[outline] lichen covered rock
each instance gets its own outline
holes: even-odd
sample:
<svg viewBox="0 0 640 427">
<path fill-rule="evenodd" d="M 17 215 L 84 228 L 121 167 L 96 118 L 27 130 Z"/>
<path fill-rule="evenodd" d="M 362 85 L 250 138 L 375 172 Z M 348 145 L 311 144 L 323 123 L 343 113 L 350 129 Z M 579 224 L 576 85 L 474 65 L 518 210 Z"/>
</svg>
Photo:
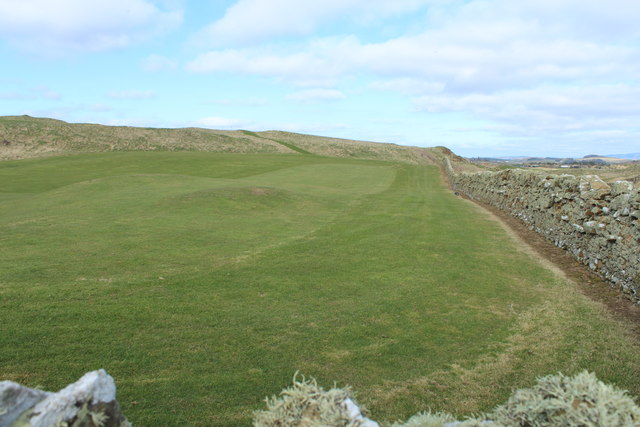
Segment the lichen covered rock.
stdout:
<svg viewBox="0 0 640 427">
<path fill-rule="evenodd" d="M 114 379 L 101 369 L 87 373 L 76 382 L 55 393 L 45 392 L 28 388 L 9 381 L 0 382 L 0 427 L 49 427 L 53 426 L 60 427 L 120 427 L 131 426 L 121 411 L 116 398 L 116 389 Z"/>
</svg>

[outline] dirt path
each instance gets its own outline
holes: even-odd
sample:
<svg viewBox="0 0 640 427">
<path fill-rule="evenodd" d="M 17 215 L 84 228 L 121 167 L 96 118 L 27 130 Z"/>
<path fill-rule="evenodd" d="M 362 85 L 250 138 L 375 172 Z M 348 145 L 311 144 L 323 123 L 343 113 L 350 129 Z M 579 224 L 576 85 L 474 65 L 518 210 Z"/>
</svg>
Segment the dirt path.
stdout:
<svg viewBox="0 0 640 427">
<path fill-rule="evenodd" d="M 564 250 L 557 247 L 538 233 L 529 229 L 527 225 L 518 219 L 490 205 L 461 196 L 487 212 L 502 225 L 509 234 L 527 251 L 540 257 L 544 265 L 576 284 L 582 293 L 593 300 L 602 303 L 616 319 L 627 321 L 638 339 L 640 340 L 640 305 L 636 305 L 606 281 L 598 276 Z"/>
</svg>

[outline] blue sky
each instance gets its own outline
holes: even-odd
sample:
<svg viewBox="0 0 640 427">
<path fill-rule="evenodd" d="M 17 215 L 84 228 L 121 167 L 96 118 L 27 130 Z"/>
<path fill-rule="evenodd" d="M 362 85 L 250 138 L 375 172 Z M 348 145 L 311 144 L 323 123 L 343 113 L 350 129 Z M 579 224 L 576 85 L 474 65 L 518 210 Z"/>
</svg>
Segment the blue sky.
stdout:
<svg viewBox="0 0 640 427">
<path fill-rule="evenodd" d="M 465 156 L 533 155 L 576 156 L 640 151 L 640 4 L 635 0 L 208 0 L 0 0 L 0 115 L 26 114 L 75 122 L 158 127 L 196 126 L 222 129 L 283 130 L 329 136 L 423 146 L 444 145 Z"/>
</svg>

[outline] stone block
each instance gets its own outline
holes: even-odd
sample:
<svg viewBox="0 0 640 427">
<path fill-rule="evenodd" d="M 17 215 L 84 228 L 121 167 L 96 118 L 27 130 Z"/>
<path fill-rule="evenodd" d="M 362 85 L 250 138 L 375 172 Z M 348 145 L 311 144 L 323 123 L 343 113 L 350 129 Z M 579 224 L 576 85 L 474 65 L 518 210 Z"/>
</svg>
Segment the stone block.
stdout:
<svg viewBox="0 0 640 427">
<path fill-rule="evenodd" d="M 579 189 L 581 196 L 598 200 L 611 193 L 611 189 L 609 185 L 596 175 L 586 175 L 580 179 Z"/>
<path fill-rule="evenodd" d="M 631 182 L 623 180 L 618 180 L 611 184 L 611 194 L 614 198 L 622 194 L 629 193 L 633 190 L 633 185 Z"/>
</svg>

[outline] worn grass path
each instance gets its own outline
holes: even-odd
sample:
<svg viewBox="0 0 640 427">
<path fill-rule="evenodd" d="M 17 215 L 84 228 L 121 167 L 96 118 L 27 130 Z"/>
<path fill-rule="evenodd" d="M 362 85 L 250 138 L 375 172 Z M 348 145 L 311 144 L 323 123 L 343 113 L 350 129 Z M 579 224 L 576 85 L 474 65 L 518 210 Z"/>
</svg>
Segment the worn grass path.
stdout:
<svg viewBox="0 0 640 427">
<path fill-rule="evenodd" d="M 571 374 L 587 368 L 603 379 L 640 394 L 640 354 L 627 325 L 611 319 L 604 308 L 586 298 L 523 250 L 494 221 L 445 189 L 435 167 L 296 155 L 244 155 L 197 153 L 110 153 L 0 163 L 0 377 L 55 391 L 91 369 L 104 368 L 117 380 L 119 401 L 134 425 L 249 425 L 252 410 L 263 407 L 263 398 L 286 387 L 297 370 L 326 386 L 351 384 L 376 420 L 395 421 L 430 407 L 462 415 L 486 409 L 502 401 L 513 387 L 529 386 L 536 376 L 561 371 Z"/>
</svg>

